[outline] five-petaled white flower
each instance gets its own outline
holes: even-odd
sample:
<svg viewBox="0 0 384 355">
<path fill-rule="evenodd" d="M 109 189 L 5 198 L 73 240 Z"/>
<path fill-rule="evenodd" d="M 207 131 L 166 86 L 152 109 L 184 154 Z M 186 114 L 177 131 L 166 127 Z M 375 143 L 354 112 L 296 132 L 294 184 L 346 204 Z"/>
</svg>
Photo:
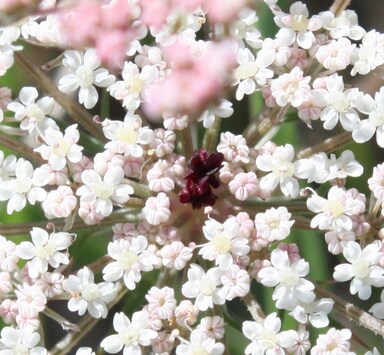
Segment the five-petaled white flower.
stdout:
<svg viewBox="0 0 384 355">
<path fill-rule="evenodd" d="M 132 316 L 131 320 L 122 312 L 115 314 L 113 321 L 114 330 L 118 333 L 109 336 L 103 339 L 100 345 L 102 347 L 109 353 L 114 354 L 120 352 L 123 348 L 123 355 L 141 355 L 142 353 L 141 346 L 148 346 L 151 344 L 151 340 L 156 338 L 158 334 L 155 330 L 150 329 L 148 315 L 145 311 L 140 312 L 135 312 Z"/>
<path fill-rule="evenodd" d="M 105 68 L 99 68 L 101 62 L 99 58 L 98 58 L 94 49 L 89 49 L 84 53 L 73 50 L 66 51 L 64 54 L 63 64 L 73 72 L 68 74 L 67 74 L 60 79 L 58 89 L 65 93 L 70 93 L 80 87 L 79 93 L 78 95 L 79 103 L 84 104 L 85 108 L 89 109 L 94 107 L 98 101 L 99 96 L 94 85 L 101 87 L 106 87 L 110 85 L 115 81 L 115 77 L 109 73 Z"/>
<path fill-rule="evenodd" d="M 87 310 L 91 316 L 95 318 L 106 318 L 108 313 L 107 303 L 109 303 L 115 299 L 117 295 L 117 289 L 113 283 L 109 282 L 94 283 L 94 273 L 87 267 L 85 267 L 77 272 L 77 276 L 71 274 L 69 278 L 63 281 L 64 290 L 71 293 L 71 298 L 68 303 L 68 309 L 73 312 L 77 311 L 80 316 L 85 314 Z"/>
<path fill-rule="evenodd" d="M 31 278 L 37 278 L 39 274 L 46 272 L 48 269 L 48 265 L 56 268 L 61 264 L 69 264 L 68 254 L 61 251 L 66 251 L 72 242 L 72 237 L 69 233 L 63 232 L 57 232 L 49 234 L 44 230 L 40 228 L 34 227 L 30 233 L 31 235 L 32 243 L 28 241 L 21 242 L 16 248 L 16 254 L 21 258 L 25 260 L 29 260 L 28 272 Z"/>
</svg>

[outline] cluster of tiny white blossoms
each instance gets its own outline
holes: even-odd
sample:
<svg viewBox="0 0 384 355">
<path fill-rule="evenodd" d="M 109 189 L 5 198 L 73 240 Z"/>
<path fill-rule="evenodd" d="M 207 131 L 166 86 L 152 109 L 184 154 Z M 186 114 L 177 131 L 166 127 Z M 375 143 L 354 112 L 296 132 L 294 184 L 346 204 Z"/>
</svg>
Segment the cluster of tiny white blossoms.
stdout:
<svg viewBox="0 0 384 355">
<path fill-rule="evenodd" d="M 363 76 L 384 68 L 384 34 L 360 28 L 356 13 L 346 8 L 349 1 L 336 0 L 331 9 L 311 16 L 305 4 L 299 1 L 282 10 L 276 0 L 223 1 L 219 0 L 82 0 L 77 2 L 49 0 L 2 0 L 0 6 L 0 205 L 4 211 L 0 226 L 0 354 L 64 354 L 93 355 L 101 352 L 131 354 L 288 354 L 376 354 L 384 333 L 384 162 L 368 170 L 352 144 L 371 141 L 384 149 L 384 85 L 375 93 L 366 93 L 348 82 L 344 73 Z M 278 28 L 274 36 L 265 39 L 259 30 L 258 15 L 268 12 Z M 54 47 L 59 55 L 37 65 L 32 52 Z M 286 132 L 293 120 L 304 136 L 315 132 L 319 139 L 298 139 Z M 20 88 L 10 87 L 14 70 L 24 72 L 29 83 Z M 243 119 L 241 105 L 252 105 L 258 116 Z M 354 331 L 355 324 L 373 334 L 374 343 Z M 315 252 L 301 249 L 303 237 L 318 248 Z M 49 329 L 53 321 L 62 327 L 59 337 Z M 102 337 L 89 336 L 100 323 Z M 94 243 L 102 234 L 102 251 Z"/>
</svg>

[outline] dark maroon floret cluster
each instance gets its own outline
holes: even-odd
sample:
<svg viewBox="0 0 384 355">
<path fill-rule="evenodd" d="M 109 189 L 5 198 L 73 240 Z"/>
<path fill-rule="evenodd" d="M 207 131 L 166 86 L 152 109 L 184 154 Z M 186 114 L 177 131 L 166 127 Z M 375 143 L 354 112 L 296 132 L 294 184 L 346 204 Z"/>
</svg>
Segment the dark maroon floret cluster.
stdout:
<svg viewBox="0 0 384 355">
<path fill-rule="evenodd" d="M 220 184 L 219 180 L 215 175 L 219 170 L 221 168 L 224 157 L 222 153 L 209 153 L 204 149 L 200 149 L 200 151 L 195 153 L 188 163 L 188 169 L 187 174 L 185 177 L 186 182 L 185 186 L 179 194 L 179 201 L 184 204 L 190 203 L 195 210 L 204 206 L 213 206 L 217 198 L 217 196 L 212 192 L 212 188 L 218 188 Z"/>
</svg>

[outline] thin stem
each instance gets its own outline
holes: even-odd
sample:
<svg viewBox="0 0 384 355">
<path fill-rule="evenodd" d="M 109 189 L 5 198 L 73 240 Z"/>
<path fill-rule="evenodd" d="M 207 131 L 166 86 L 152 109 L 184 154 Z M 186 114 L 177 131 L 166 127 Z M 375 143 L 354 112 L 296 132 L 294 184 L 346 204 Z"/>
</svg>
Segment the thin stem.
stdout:
<svg viewBox="0 0 384 355">
<path fill-rule="evenodd" d="M 266 317 L 258 302 L 256 300 L 254 296 L 250 293 L 248 293 L 248 295 L 244 297 L 244 302 L 253 319 L 260 324 L 263 323 Z"/>
<path fill-rule="evenodd" d="M 346 301 L 329 290 L 324 288 L 318 284 L 315 284 L 315 290 L 316 294 L 320 297 L 327 297 L 331 298 L 335 303 L 333 308 L 337 310 L 347 318 L 351 320 L 357 324 L 357 325 L 362 326 L 368 329 L 374 333 L 384 336 L 384 322 L 379 320 L 373 316 L 352 304 Z"/>
<path fill-rule="evenodd" d="M 352 141 L 352 136 L 350 132 L 344 132 L 333 137 L 327 139 L 322 142 L 301 151 L 297 155 L 297 159 L 307 158 L 317 153 L 322 152 L 329 153 L 334 151 L 347 144 Z"/>
<path fill-rule="evenodd" d="M 279 107 L 272 109 L 268 109 L 259 114 L 256 120 L 252 120 L 252 121 L 246 129 L 243 134 L 249 146 L 253 146 L 271 129 L 282 119 L 290 107 L 288 106 L 284 108 Z"/>
<path fill-rule="evenodd" d="M 0 235 L 6 236 L 25 235 L 29 233 L 33 227 L 38 227 L 46 230 L 48 224 L 54 225 L 55 229 L 60 231 L 64 228 L 66 221 L 65 219 L 51 219 L 53 220 L 38 221 L 16 224 L 0 224 Z M 99 230 L 105 227 L 109 227 L 117 223 L 138 223 L 138 218 L 137 214 L 132 214 L 130 209 L 123 209 L 112 214 L 106 218 L 102 222 L 102 227 L 98 224 L 94 225 L 89 225 L 84 223 L 82 219 L 78 217 L 75 221 L 72 227 L 72 230 L 86 230 L 90 232 L 92 230 Z"/>
<path fill-rule="evenodd" d="M 40 154 L 37 153 L 32 150 L 32 148 L 25 144 L 6 135 L 2 134 L 0 134 L 0 145 L 1 145 L 8 148 L 13 152 L 29 160 L 31 160 L 37 163 L 42 164 L 46 163 L 46 161 L 41 158 Z"/>
<path fill-rule="evenodd" d="M 80 341 L 83 338 L 92 330 L 95 325 L 100 319 L 93 318 L 89 315 L 87 315 L 79 322 L 78 326 L 81 331 L 75 332 L 73 331 L 69 333 L 54 346 L 49 352 L 50 355 L 64 355 L 69 353 Z M 124 296 L 128 291 L 127 287 L 122 287 L 119 291 L 118 295 L 115 300 L 108 304 L 108 310 L 114 307 Z"/>
<path fill-rule="evenodd" d="M 193 145 L 191 131 L 190 125 L 181 131 L 181 135 L 182 145 L 184 151 L 184 155 L 187 161 L 192 157 L 194 149 L 193 150 Z"/>
<path fill-rule="evenodd" d="M 304 213 L 309 212 L 306 205 L 306 201 L 302 200 L 279 200 L 274 201 L 270 201 L 250 200 L 242 201 L 242 206 L 246 208 L 252 208 L 256 212 L 265 212 L 266 209 L 274 207 L 275 208 L 282 206 L 286 206 L 289 212 Z"/>
<path fill-rule="evenodd" d="M 221 125 L 222 120 L 221 118 L 216 116 L 213 124 L 210 128 L 206 130 L 204 137 L 203 144 L 203 146 L 207 151 L 212 152 L 214 151 L 216 147 Z"/>
<path fill-rule="evenodd" d="M 335 16 L 339 16 L 350 4 L 351 0 L 335 0 L 333 4 L 331 5 L 330 10 Z"/>
<path fill-rule="evenodd" d="M 106 139 L 103 134 L 101 127 L 94 122 L 92 116 L 81 106 L 70 97 L 59 90 L 56 85 L 38 66 L 33 63 L 21 52 L 15 52 L 14 55 L 16 61 L 21 68 L 25 71 L 32 81 L 55 99 L 66 111 L 72 118 L 72 119 L 78 123 L 94 137 L 105 143 Z"/>
</svg>

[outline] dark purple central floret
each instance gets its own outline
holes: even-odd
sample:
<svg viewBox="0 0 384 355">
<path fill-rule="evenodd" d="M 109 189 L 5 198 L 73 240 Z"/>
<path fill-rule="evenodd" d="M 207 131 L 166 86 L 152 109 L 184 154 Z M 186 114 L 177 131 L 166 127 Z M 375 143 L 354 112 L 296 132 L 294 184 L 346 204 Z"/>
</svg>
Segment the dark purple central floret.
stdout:
<svg viewBox="0 0 384 355">
<path fill-rule="evenodd" d="M 212 188 L 216 188 L 220 186 L 220 181 L 215 175 L 219 170 L 221 168 L 224 157 L 222 153 L 209 153 L 204 149 L 200 149 L 199 153 L 195 153 L 188 163 L 187 175 L 185 177 L 186 182 L 185 186 L 179 194 L 179 201 L 184 204 L 191 203 L 193 208 L 196 209 L 206 206 L 213 206 L 218 196 L 212 193 Z"/>
</svg>

